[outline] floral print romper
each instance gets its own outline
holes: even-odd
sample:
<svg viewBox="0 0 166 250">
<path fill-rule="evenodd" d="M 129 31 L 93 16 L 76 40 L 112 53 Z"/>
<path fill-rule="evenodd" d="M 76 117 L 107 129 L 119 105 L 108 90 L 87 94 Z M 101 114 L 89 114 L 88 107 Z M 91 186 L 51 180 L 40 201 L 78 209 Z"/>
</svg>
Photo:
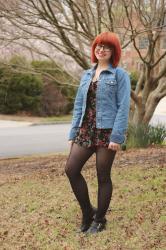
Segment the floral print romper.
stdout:
<svg viewBox="0 0 166 250">
<path fill-rule="evenodd" d="M 112 130 L 111 128 L 102 129 L 100 128 L 96 128 L 96 97 L 97 81 L 91 81 L 90 85 L 89 86 L 87 97 L 87 104 L 85 114 L 83 118 L 82 126 L 78 129 L 74 142 L 84 147 L 94 147 L 99 146 L 108 147 L 109 143 L 109 137 Z"/>
</svg>

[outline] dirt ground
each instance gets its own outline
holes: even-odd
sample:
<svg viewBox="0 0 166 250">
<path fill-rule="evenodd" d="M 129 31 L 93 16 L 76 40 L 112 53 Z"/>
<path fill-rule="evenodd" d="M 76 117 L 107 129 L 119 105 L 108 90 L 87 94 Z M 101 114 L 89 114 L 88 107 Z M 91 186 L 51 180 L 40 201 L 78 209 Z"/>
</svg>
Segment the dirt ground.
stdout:
<svg viewBox="0 0 166 250">
<path fill-rule="evenodd" d="M 106 230 L 94 235 L 88 236 L 76 233 L 81 221 L 81 212 L 68 180 L 66 177 L 64 170 L 68 154 L 57 154 L 46 156 L 41 156 L 7 159 L 0 159 L 0 249 L 5 250 L 165 250 L 166 242 L 165 238 L 166 230 L 166 218 L 165 213 L 166 201 L 165 197 L 166 183 L 166 147 L 155 147 L 144 149 L 137 149 L 117 152 L 112 168 L 113 194 L 110 205 L 106 216 L 108 221 Z M 97 206 L 97 181 L 95 167 L 95 153 L 85 164 L 83 168 L 83 174 L 87 181 L 89 188 L 90 199 L 93 205 Z"/>
<path fill-rule="evenodd" d="M 64 166 L 67 159 L 67 154 L 54 154 L 56 155 L 30 157 L 18 158 L 12 158 L 4 159 L 0 160 L 0 185 L 9 181 L 20 179 L 22 177 L 37 174 L 54 173 L 54 175 L 59 175 L 64 174 Z M 125 151 L 118 151 L 115 159 L 113 164 L 113 168 L 125 168 L 136 164 L 140 166 L 140 165 L 150 167 L 155 164 L 156 165 L 164 166 L 166 163 L 166 146 L 160 147 L 155 146 L 144 149 L 133 149 Z M 87 168 L 91 168 L 94 163 L 95 157 L 94 153 L 91 158 L 87 161 L 83 169 L 83 172 Z"/>
</svg>

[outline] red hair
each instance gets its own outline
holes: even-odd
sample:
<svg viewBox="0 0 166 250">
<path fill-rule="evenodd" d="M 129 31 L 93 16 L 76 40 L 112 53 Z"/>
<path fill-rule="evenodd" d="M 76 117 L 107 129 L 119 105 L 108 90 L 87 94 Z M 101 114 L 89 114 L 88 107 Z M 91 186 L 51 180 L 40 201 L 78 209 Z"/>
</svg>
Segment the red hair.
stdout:
<svg viewBox="0 0 166 250">
<path fill-rule="evenodd" d="M 96 37 L 92 43 L 91 50 L 91 62 L 94 63 L 98 61 L 98 59 L 96 57 L 94 52 L 96 45 L 102 43 L 102 44 L 106 44 L 113 48 L 112 55 L 110 59 L 110 61 L 113 67 L 116 67 L 118 64 L 120 60 L 121 54 L 121 49 L 120 42 L 118 37 L 115 33 L 107 31 L 108 32 L 103 32 L 96 36 Z"/>
</svg>

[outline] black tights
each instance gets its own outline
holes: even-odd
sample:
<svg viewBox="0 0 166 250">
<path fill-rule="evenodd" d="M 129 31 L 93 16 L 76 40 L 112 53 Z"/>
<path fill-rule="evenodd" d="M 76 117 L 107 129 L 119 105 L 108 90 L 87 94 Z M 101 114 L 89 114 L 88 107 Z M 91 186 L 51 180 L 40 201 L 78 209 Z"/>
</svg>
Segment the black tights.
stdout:
<svg viewBox="0 0 166 250">
<path fill-rule="evenodd" d="M 89 159 L 94 152 L 96 152 L 96 166 L 98 185 L 98 209 L 96 215 L 96 221 L 100 221 L 105 215 L 109 206 L 112 194 L 113 188 L 111 177 L 111 168 L 116 152 L 110 149 L 104 147 L 100 147 L 86 148 L 78 145 L 78 144 L 74 143 L 71 146 L 70 151 L 65 168 L 65 172 L 68 177 L 73 191 L 80 205 L 84 217 L 88 216 L 89 211 L 93 208 L 90 202 L 87 184 L 81 172 L 82 168 L 87 160 Z"/>
</svg>

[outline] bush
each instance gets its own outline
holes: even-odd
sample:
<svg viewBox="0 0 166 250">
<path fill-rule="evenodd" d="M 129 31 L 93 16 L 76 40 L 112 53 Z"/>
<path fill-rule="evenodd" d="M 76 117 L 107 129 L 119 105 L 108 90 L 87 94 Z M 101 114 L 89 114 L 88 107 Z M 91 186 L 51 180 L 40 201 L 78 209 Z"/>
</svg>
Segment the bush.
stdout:
<svg viewBox="0 0 166 250">
<path fill-rule="evenodd" d="M 68 84 L 68 83 L 77 85 L 77 81 L 69 74 L 58 65 L 54 62 L 53 62 L 46 60 L 38 61 L 40 60 L 35 60 L 31 62 L 32 67 L 37 71 L 40 72 L 43 78 L 44 86 L 42 96 L 41 115 L 46 116 L 58 115 L 65 114 L 69 114 L 73 107 L 74 102 L 74 98 L 76 94 L 77 88 L 73 87 L 73 86 Z"/>
<path fill-rule="evenodd" d="M 40 115 L 45 116 L 52 116 L 56 115 L 56 116 L 60 115 L 65 114 L 66 110 L 66 107 L 68 103 L 67 98 L 64 96 L 62 94 L 58 88 L 56 88 L 55 84 L 50 83 L 46 84 L 46 82 L 43 87 L 43 90 L 41 98 L 41 108 Z"/>
<path fill-rule="evenodd" d="M 166 129 L 164 125 L 160 125 L 159 123 L 159 125 L 155 127 L 151 126 L 149 128 L 149 138 L 150 144 L 162 144 L 164 141 L 166 137 Z"/>
<path fill-rule="evenodd" d="M 42 91 L 42 80 L 40 77 L 30 73 L 27 73 L 19 72 L 16 70 L 18 66 L 16 61 L 19 61 L 18 57 L 14 58 L 12 58 L 11 63 L 12 63 L 12 67 L 7 67 L 2 64 L 0 64 L 0 112 L 6 114 L 13 114 L 18 112 L 19 111 L 27 111 L 32 113 L 33 114 L 38 114 L 40 107 L 40 98 Z"/>
<path fill-rule="evenodd" d="M 155 126 L 155 127 L 149 124 L 150 125 L 142 124 L 134 125 L 130 123 L 128 127 L 127 134 L 127 138 L 126 143 L 127 148 L 133 148 L 146 147 L 152 144 L 162 144 L 164 141 L 166 137 L 166 129 L 164 125 L 159 125 Z"/>
<path fill-rule="evenodd" d="M 68 85 L 68 83 L 75 83 L 72 77 L 55 63 L 47 60 L 40 61 L 36 60 L 29 63 L 24 56 L 15 55 L 7 62 L 7 66 L 2 62 L 0 62 L 0 113 L 9 114 L 19 113 L 24 111 L 29 114 L 44 116 L 48 116 L 65 114 L 69 113 L 73 106 L 73 96 L 75 96 L 76 89 L 72 86 Z M 30 73 L 26 73 L 32 71 L 36 74 Z"/>
<path fill-rule="evenodd" d="M 130 73 L 131 87 L 134 91 L 135 90 L 137 82 L 139 78 L 139 76 L 138 72 L 134 71 Z"/>
</svg>

